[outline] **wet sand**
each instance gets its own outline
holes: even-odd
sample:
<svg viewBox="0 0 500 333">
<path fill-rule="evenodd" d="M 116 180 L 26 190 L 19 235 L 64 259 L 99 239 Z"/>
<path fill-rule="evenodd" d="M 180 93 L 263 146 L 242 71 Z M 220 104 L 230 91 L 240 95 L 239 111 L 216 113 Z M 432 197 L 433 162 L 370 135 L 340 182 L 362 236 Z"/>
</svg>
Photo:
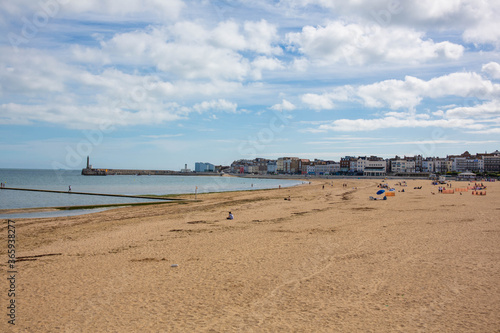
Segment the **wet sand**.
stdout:
<svg viewBox="0 0 500 333">
<path fill-rule="evenodd" d="M 309 185 L 273 190 L 197 195 L 201 202 L 181 203 L 120 208 L 89 215 L 41 219 L 20 219 L 16 221 L 17 266 L 16 293 L 16 327 L 8 326 L 6 314 L 0 322 L 0 331 L 27 332 L 405 332 L 500 332 L 500 183 L 485 183 L 488 187 L 487 196 L 473 196 L 470 192 L 441 195 L 429 181 L 409 181 L 404 193 L 396 185 L 396 196 L 384 201 L 369 201 L 368 197 L 375 194 L 379 180 L 333 180 L 318 181 Z M 5 281 L 0 300 L 5 312 L 8 299 Z M 1 240 L 6 258 L 6 223 L 2 223 Z M 232 211 L 236 219 L 226 221 L 227 212 Z M 2 259 L 3 281 L 8 267 Z M 464 187 L 468 183 L 454 182 L 452 187 Z M 390 186 L 400 181 L 388 180 Z"/>
</svg>

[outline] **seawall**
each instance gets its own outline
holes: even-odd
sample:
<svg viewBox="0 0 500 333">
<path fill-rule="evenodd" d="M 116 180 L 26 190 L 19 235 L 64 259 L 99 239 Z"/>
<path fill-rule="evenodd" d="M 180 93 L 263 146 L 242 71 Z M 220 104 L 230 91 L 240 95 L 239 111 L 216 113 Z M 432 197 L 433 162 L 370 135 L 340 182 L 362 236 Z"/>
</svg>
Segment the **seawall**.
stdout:
<svg viewBox="0 0 500 333">
<path fill-rule="evenodd" d="M 97 169 L 83 168 L 81 174 L 88 176 L 96 176 L 119 175 L 163 175 L 186 176 L 218 176 L 222 174 L 212 172 L 207 172 L 189 173 L 179 172 L 168 170 L 143 170 L 121 169 Z"/>
</svg>

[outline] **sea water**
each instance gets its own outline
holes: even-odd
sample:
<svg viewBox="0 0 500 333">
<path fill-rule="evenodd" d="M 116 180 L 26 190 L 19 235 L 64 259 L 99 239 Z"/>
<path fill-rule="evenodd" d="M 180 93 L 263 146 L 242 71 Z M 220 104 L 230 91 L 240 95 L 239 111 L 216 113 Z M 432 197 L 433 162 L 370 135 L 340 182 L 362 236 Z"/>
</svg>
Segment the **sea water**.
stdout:
<svg viewBox="0 0 500 333">
<path fill-rule="evenodd" d="M 156 195 L 175 194 L 198 193 L 251 190 L 293 186 L 303 182 L 295 180 L 245 178 L 213 176 L 149 176 L 145 175 L 137 176 L 120 175 L 96 176 L 82 176 L 80 170 L 45 170 L 23 169 L 0 169 L 0 182 L 6 183 L 5 187 L 37 189 L 61 191 L 68 191 L 70 185 L 73 192 L 80 192 L 110 194 L 139 195 Z M 151 200 L 142 199 L 80 195 L 65 193 L 53 193 L 4 190 L 0 190 L 0 209 L 51 207 L 112 204 L 146 202 L 151 202 Z"/>
</svg>

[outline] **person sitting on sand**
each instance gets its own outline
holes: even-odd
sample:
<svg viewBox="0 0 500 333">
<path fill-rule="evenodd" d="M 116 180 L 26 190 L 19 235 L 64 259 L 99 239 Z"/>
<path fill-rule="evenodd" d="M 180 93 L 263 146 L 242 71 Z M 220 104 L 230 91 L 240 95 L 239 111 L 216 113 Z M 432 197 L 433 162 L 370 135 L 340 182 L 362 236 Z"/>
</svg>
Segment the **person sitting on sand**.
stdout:
<svg viewBox="0 0 500 333">
<path fill-rule="evenodd" d="M 229 220 L 233 220 L 234 218 L 233 214 L 230 212 L 229 213 L 229 214 L 227 218 Z"/>
</svg>

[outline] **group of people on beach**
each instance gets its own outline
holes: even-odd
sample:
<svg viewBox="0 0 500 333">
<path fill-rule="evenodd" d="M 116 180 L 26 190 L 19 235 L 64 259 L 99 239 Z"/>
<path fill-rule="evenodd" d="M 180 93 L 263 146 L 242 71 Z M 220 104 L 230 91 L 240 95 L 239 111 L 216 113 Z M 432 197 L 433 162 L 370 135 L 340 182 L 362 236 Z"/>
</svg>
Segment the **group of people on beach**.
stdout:
<svg viewBox="0 0 500 333">
<path fill-rule="evenodd" d="M 1 182 L 3 183 L 0 183 L 0 188 L 5 188 L 5 183 Z"/>
</svg>

